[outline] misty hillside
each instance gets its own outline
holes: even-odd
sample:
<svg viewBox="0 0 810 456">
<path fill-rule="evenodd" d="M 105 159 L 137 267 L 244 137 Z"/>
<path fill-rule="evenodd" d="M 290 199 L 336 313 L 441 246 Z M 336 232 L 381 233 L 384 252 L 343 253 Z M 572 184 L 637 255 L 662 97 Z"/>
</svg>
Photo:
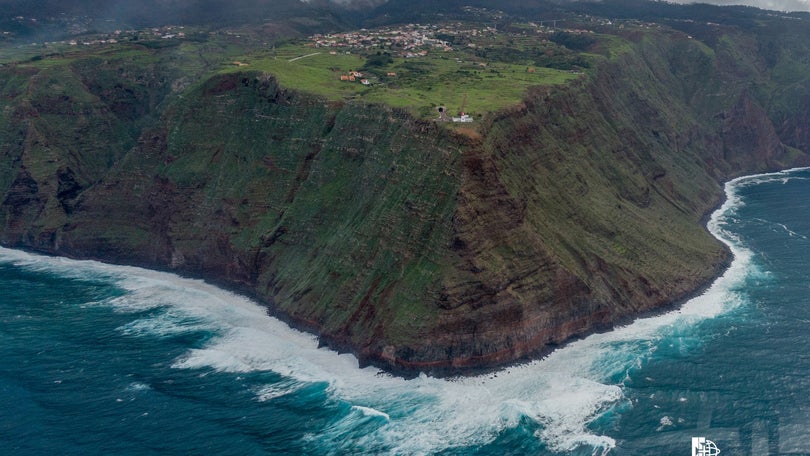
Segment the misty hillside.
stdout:
<svg viewBox="0 0 810 456">
<path fill-rule="evenodd" d="M 428 0 L 147 0 L 136 2 L 121 0 L 102 2 L 87 0 L 46 0 L 34 2 L 21 0 L 0 0 L 0 39 L 15 39 L 32 42 L 63 39 L 68 36 L 122 29 L 135 29 L 165 25 L 196 25 L 216 28 L 256 24 L 274 24 L 287 31 L 285 35 L 292 36 L 401 23 L 422 23 L 449 20 L 461 20 L 507 22 L 514 20 L 562 19 L 582 14 L 621 19 L 632 18 L 669 23 L 680 20 L 704 18 L 727 25 L 751 27 L 759 20 L 778 13 L 744 6 L 722 7 L 704 4 L 683 5 L 645 0 L 612 0 L 608 2 L 528 0 L 447 0 L 440 2 Z M 807 17 L 809 13 L 789 13 L 793 17 Z"/>
<path fill-rule="evenodd" d="M 0 31 L 8 31 L 13 37 L 29 40 L 57 39 L 76 34 L 117 29 L 140 28 L 172 24 L 177 25 L 195 25 L 221 27 L 245 24 L 276 23 L 282 22 L 303 33 L 311 33 L 314 29 L 323 30 L 346 28 L 355 14 L 351 8 L 355 3 L 336 3 L 326 0 L 303 2 L 296 0 L 150 0 L 135 2 L 120 0 L 100 3 L 88 0 L 48 0 L 37 2 L 14 0 L 2 0 L 0 4 L 3 13 L 0 17 Z M 71 27 L 78 19 L 84 26 L 79 28 Z"/>
</svg>

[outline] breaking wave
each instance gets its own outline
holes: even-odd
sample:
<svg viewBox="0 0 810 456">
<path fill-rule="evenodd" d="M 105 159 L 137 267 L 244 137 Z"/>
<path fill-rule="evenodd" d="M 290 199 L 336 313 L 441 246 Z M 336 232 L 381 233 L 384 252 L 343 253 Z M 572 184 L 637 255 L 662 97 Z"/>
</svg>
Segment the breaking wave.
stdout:
<svg viewBox="0 0 810 456">
<path fill-rule="evenodd" d="M 122 292 L 97 303 L 134 317 L 131 322 L 119 327 L 120 334 L 133 337 L 169 337 L 187 332 L 211 333 L 200 346 L 191 347 L 171 364 L 174 369 L 204 369 L 227 373 L 274 372 L 280 379 L 252 389 L 258 403 L 294 397 L 306 388 L 320 387 L 330 403 L 336 404 L 339 415 L 319 433 L 303 437 L 318 444 L 325 453 L 360 452 L 370 453 L 421 454 L 491 444 L 509 429 L 523 428 L 537 439 L 538 446 L 556 452 L 583 452 L 607 455 L 616 445 L 614 439 L 595 430 L 594 423 L 632 406 L 624 395 L 629 374 L 663 352 L 691 350 L 702 342 L 695 331 L 699 323 L 745 304 L 746 298 L 741 285 L 755 270 L 751 253 L 725 227 L 741 204 L 737 189 L 765 181 L 793 179 L 790 172 L 744 177 L 726 184 L 726 203 L 710 217 L 708 229 L 731 248 L 735 260 L 707 291 L 683 305 L 680 309 L 658 316 L 640 319 L 623 327 L 575 341 L 540 360 L 508 368 L 494 374 L 443 380 L 423 375 L 410 380 L 393 377 L 373 368 L 359 369 L 356 358 L 319 347 L 315 336 L 292 329 L 266 314 L 265 309 L 250 300 L 199 281 L 143 269 L 33 255 L 0 248 L 0 260 L 23 268 L 84 280 L 113 282 Z M 659 424 L 663 427 L 672 425 L 668 417 Z"/>
</svg>

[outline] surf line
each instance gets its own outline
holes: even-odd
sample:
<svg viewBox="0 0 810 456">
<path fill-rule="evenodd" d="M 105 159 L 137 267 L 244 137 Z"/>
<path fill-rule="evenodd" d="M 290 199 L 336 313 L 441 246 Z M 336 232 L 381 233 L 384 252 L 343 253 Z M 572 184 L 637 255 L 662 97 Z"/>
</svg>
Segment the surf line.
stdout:
<svg viewBox="0 0 810 456">
<path fill-rule="evenodd" d="M 555 450 L 568 451 L 584 446 L 596 447 L 608 450 L 615 447 L 615 441 L 589 429 L 590 422 L 624 402 L 623 385 L 612 382 L 610 378 L 641 367 L 667 332 L 692 327 L 695 321 L 715 317 L 739 303 L 732 290 L 746 276 L 751 264 L 751 254 L 724 226 L 727 217 L 741 202 L 737 190 L 748 183 L 789 177 L 790 174 L 805 167 L 780 172 L 738 177 L 724 185 L 726 200 L 711 216 L 707 224 L 709 231 L 732 250 L 734 257 L 729 267 L 704 293 L 688 301 L 680 308 L 658 316 L 640 318 L 627 325 L 569 343 L 542 359 L 506 368 L 498 373 L 448 380 L 423 376 L 410 380 L 387 376 L 372 367 L 360 369 L 356 358 L 319 347 L 315 336 L 295 330 L 267 314 L 264 308 L 251 300 L 197 280 L 183 278 L 174 274 L 124 266 L 112 266 L 94 261 L 81 261 L 41 256 L 0 248 L 0 260 L 24 267 L 44 268 L 71 276 L 79 268 L 110 278 L 136 298 L 162 294 L 162 303 L 215 324 L 223 334 L 204 347 L 191 349 L 172 366 L 185 369 L 210 368 L 223 372 L 272 371 L 296 382 L 327 382 L 329 394 L 349 403 L 353 410 L 385 418 L 384 423 L 368 438 L 379 443 L 382 450 L 393 441 L 401 442 L 400 451 L 429 452 L 466 445 L 484 445 L 494 440 L 503 429 L 517 427 L 525 417 L 542 427 L 536 436 Z M 392 410 L 391 397 L 405 397 L 414 393 L 423 404 L 406 414 Z M 264 394 L 265 400 L 272 400 L 279 394 Z M 436 427 L 437 420 L 450 425 Z M 392 436 L 409 436 L 392 440 Z M 293 384 L 287 391 L 296 391 Z"/>
</svg>

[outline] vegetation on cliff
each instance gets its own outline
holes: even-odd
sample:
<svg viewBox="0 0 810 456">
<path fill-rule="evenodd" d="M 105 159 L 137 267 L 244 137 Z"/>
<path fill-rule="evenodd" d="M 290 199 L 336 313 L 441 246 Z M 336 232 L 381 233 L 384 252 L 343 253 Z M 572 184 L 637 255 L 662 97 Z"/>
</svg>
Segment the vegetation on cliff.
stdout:
<svg viewBox="0 0 810 456">
<path fill-rule="evenodd" d="M 271 74 L 292 64 L 274 62 L 267 52 L 249 53 L 217 39 L 166 46 L 129 43 L 7 63 L 0 70 L 0 242 L 53 253 L 155 267 L 205 277 L 251 294 L 268 304 L 274 314 L 318 333 L 324 342 L 396 371 L 444 373 L 495 365 L 536 354 L 570 338 L 682 299 L 712 279 L 728 261 L 728 252 L 702 228 L 701 220 L 721 199 L 721 182 L 733 176 L 806 163 L 810 133 L 804 126 L 809 115 L 806 49 L 810 41 L 804 19 L 758 18 L 758 27 L 685 23 L 689 28 L 635 21 L 593 23 L 594 39 L 584 41 L 558 34 L 548 47 L 565 47 L 565 55 L 590 64 L 574 77 L 528 83 L 522 96 L 483 112 L 473 131 L 457 131 L 421 117 L 418 105 L 395 102 L 371 91 L 325 96 L 307 88 L 311 81 Z M 332 75 L 318 60 L 295 69 Z M 395 90 L 421 94 L 425 78 Z M 230 64 L 241 52 L 254 60 L 247 68 Z M 534 62 L 556 65 L 544 52 Z M 509 63 L 526 73 L 523 62 Z M 394 59 L 382 65 L 406 65 Z"/>
</svg>

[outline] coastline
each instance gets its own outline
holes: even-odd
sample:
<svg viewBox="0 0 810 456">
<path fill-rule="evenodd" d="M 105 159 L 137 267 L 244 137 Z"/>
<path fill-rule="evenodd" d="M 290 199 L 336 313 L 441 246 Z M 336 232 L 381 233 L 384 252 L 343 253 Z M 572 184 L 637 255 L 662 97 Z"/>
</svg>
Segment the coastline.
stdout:
<svg viewBox="0 0 810 456">
<path fill-rule="evenodd" d="M 574 341 L 584 339 L 594 334 L 600 334 L 610 332 L 639 320 L 661 316 L 672 312 L 676 312 L 691 301 L 702 296 L 720 279 L 725 275 L 734 264 L 739 253 L 735 254 L 736 247 L 730 240 L 718 235 L 718 220 L 723 213 L 732 208 L 739 202 L 733 192 L 734 186 L 744 181 L 764 177 L 791 173 L 810 169 L 810 165 L 803 167 L 794 167 L 782 170 L 738 176 L 722 183 L 723 191 L 722 195 L 712 209 L 701 218 L 701 223 L 707 231 L 724 244 L 727 255 L 726 259 L 718 269 L 717 273 L 710 279 L 697 285 L 693 291 L 673 300 L 669 303 L 657 308 L 648 310 L 619 320 L 606 329 L 595 329 L 584 334 L 573 338 L 561 344 L 559 349 Z"/>
<path fill-rule="evenodd" d="M 571 337 L 560 343 L 554 344 L 546 344 L 526 355 L 506 362 L 475 366 L 455 367 L 444 361 L 437 361 L 427 369 L 402 368 L 389 362 L 383 358 L 361 354 L 349 346 L 320 333 L 315 323 L 291 317 L 275 310 L 273 306 L 267 303 L 251 288 L 244 284 L 240 286 L 213 274 L 187 275 L 167 268 L 162 265 L 136 262 L 120 263 L 110 262 L 99 256 L 75 256 L 21 247 L 0 246 L 2 248 L 31 255 L 82 262 L 87 261 L 107 266 L 140 269 L 146 271 L 169 275 L 181 280 L 202 281 L 204 284 L 245 299 L 265 310 L 267 316 L 276 320 L 285 325 L 291 330 L 301 332 L 311 336 L 317 340 L 318 348 L 325 348 L 338 355 L 351 354 L 357 361 L 357 367 L 361 369 L 372 367 L 393 376 L 407 380 L 414 379 L 422 375 L 443 379 L 471 378 L 489 375 L 542 360 L 557 351 L 566 347 L 575 342 L 584 340 L 593 335 L 609 333 L 639 320 L 663 315 L 676 311 L 690 301 L 704 294 L 733 263 L 733 254 L 729 256 L 715 276 L 700 285 L 691 292 L 672 301 L 666 305 L 621 318 L 609 324 L 595 327 Z"/>
<path fill-rule="evenodd" d="M 677 311 L 690 301 L 702 295 L 732 267 L 736 258 L 735 249 L 731 241 L 723 237 L 718 224 L 724 213 L 738 203 L 734 193 L 734 186 L 743 181 L 769 176 L 786 174 L 810 168 L 806 167 L 798 167 L 774 172 L 740 176 L 726 182 L 723 186 L 724 191 L 713 210 L 704 216 L 704 226 L 711 234 L 725 245 L 728 253 L 727 257 L 711 280 L 698 284 L 691 292 L 675 298 L 666 305 L 617 320 L 607 325 L 596 327 L 572 337 L 559 344 L 547 345 L 528 355 L 503 363 L 459 368 L 457 367 L 437 368 L 433 365 L 429 371 L 431 376 L 442 378 L 472 377 L 499 372 L 509 368 L 545 358 L 554 351 L 565 347 L 576 341 L 585 339 L 592 335 L 610 332 L 644 318 L 649 318 Z M 269 316 L 297 331 L 304 331 L 318 339 L 318 347 L 326 347 L 338 354 L 350 353 L 355 357 L 360 368 L 372 366 L 399 377 L 412 378 L 419 376 L 424 370 L 420 369 L 400 369 L 361 353 L 319 334 L 316 325 L 311 322 L 301 321 L 273 311 L 273 306 L 264 303 L 258 294 L 247 285 L 229 282 L 213 274 L 188 275 L 176 272 L 157 264 L 134 264 L 135 262 L 124 264 L 110 263 L 102 257 L 80 257 L 17 247 L 5 247 L 26 253 L 81 261 L 86 260 L 94 261 L 107 265 L 135 267 L 168 274 L 181 279 L 201 280 L 207 284 L 242 297 L 265 309 Z"/>
<path fill-rule="evenodd" d="M 504 410 L 524 416 L 544 427 L 539 438 L 555 451 L 568 452 L 585 445 L 605 450 L 616 448 L 618 442 L 606 430 L 590 428 L 590 424 L 604 414 L 618 410 L 627 399 L 625 386 L 616 382 L 650 357 L 662 343 L 669 344 L 669 338 L 695 327 L 695 323 L 733 309 L 723 300 L 745 274 L 744 259 L 732 264 L 719 279 L 715 279 L 719 293 L 706 292 L 704 299 L 690 300 L 679 309 L 648 318 L 635 318 L 626 325 L 617 324 L 609 330 L 569 339 L 564 343 L 549 349 L 541 356 L 534 356 L 505 365 L 449 377 L 388 375 L 375 368 L 362 368 L 359 357 L 324 349 L 316 336 L 268 315 L 266 306 L 233 291 L 232 287 L 223 288 L 199 279 L 189 279 L 175 273 L 145 269 L 131 277 L 124 265 L 121 274 L 114 272 L 117 266 L 95 261 L 97 270 L 91 270 L 90 279 L 98 272 L 121 282 L 123 289 L 131 291 L 135 309 L 154 300 L 155 292 L 168 291 L 166 304 L 159 299 L 153 305 L 170 305 L 172 314 L 187 315 L 191 321 L 213 321 L 212 330 L 216 335 L 201 346 L 190 345 L 166 364 L 174 369 L 190 369 L 196 377 L 199 369 L 211 369 L 234 376 L 249 372 L 271 372 L 297 384 L 327 384 L 323 388 L 341 402 L 388 415 L 386 425 L 375 432 L 377 436 L 397 435 L 407 429 L 410 435 L 421 435 L 439 419 L 447 429 L 464 429 L 466 435 L 487 433 L 484 444 L 494 441 L 501 426 L 509 426 L 512 421 L 503 421 Z M 418 413 L 402 416 L 391 413 L 390 400 L 392 394 L 404 395 L 416 392 L 425 403 Z M 454 436 L 443 433 L 437 439 L 421 440 L 406 452 L 433 453 L 457 444 L 447 440 Z M 84 274 L 62 256 L 51 256 L 56 271 Z M 166 325 L 159 324 L 162 312 L 157 312 L 155 329 L 145 337 L 160 337 Z M 462 408 L 464 415 L 473 414 L 481 419 L 453 421 Z"/>
</svg>

